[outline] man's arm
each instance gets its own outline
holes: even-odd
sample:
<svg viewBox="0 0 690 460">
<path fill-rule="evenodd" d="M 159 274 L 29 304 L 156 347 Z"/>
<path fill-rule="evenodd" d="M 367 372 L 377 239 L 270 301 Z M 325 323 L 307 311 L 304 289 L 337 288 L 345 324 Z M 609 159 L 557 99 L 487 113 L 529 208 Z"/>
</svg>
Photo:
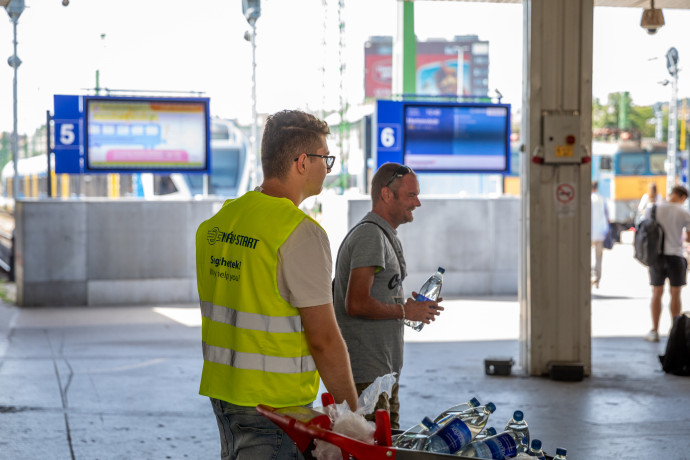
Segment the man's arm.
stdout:
<svg viewBox="0 0 690 460">
<path fill-rule="evenodd" d="M 326 304 L 312 307 L 299 308 L 300 315 L 311 354 L 325 386 L 332 395 L 337 403 L 347 401 L 350 408 L 353 412 L 357 409 L 357 395 L 346 345 L 336 321 L 332 304 Z"/>
<path fill-rule="evenodd" d="M 361 267 L 351 270 L 348 285 L 345 302 L 346 312 L 351 316 L 359 316 L 370 319 L 402 319 L 403 309 L 397 304 L 389 304 L 381 302 L 371 296 L 370 292 L 373 285 L 376 267 Z M 431 321 L 435 320 L 435 316 L 439 315 L 443 307 L 438 306 L 438 301 L 418 301 L 408 298 L 404 306 L 405 318 L 414 321 L 421 321 L 427 324 Z"/>
</svg>

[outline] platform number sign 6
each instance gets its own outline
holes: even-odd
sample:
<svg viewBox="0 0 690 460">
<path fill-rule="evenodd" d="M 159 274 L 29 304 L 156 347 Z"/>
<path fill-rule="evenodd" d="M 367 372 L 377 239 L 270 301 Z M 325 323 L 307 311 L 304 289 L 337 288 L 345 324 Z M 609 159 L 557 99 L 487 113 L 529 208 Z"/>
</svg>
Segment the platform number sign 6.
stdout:
<svg viewBox="0 0 690 460">
<path fill-rule="evenodd" d="M 381 130 L 380 135 L 380 141 L 382 146 L 386 148 L 392 147 L 396 142 L 396 138 L 395 129 L 388 127 L 386 127 Z"/>
<path fill-rule="evenodd" d="M 60 125 L 59 136 L 60 143 L 63 145 L 70 145 L 74 143 L 76 139 L 75 130 L 75 125 L 71 123 L 65 123 Z"/>
</svg>

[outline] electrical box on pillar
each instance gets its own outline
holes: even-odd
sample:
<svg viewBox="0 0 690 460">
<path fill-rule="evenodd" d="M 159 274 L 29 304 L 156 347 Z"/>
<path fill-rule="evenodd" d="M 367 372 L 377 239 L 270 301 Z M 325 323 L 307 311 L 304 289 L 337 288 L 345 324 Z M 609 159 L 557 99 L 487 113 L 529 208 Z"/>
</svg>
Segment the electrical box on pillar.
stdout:
<svg viewBox="0 0 690 460">
<path fill-rule="evenodd" d="M 580 115 L 574 114 L 543 114 L 543 163 L 550 164 L 573 163 L 579 163 L 583 162 L 585 149 L 582 147 L 580 137 Z"/>
</svg>

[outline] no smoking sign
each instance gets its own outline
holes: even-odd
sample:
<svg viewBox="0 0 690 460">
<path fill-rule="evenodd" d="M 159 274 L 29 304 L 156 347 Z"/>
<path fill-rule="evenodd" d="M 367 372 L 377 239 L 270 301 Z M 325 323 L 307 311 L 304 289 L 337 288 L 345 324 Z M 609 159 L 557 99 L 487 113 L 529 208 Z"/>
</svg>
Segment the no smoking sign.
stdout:
<svg viewBox="0 0 690 460">
<path fill-rule="evenodd" d="M 575 215 L 576 205 L 576 189 L 574 183 L 559 183 L 555 185 L 554 193 L 555 197 L 556 210 L 559 217 L 570 216 Z"/>
</svg>

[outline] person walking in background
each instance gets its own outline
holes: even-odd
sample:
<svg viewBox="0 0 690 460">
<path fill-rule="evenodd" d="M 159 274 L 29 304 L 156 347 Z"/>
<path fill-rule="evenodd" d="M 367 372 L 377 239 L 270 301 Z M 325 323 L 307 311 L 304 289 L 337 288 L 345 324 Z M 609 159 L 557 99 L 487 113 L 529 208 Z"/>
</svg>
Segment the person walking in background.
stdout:
<svg viewBox="0 0 690 460">
<path fill-rule="evenodd" d="M 298 111 L 282 111 L 267 118 L 262 140 L 261 161 L 265 179 L 262 185 L 238 198 L 226 201 L 218 212 L 199 226 L 196 237 L 196 269 L 202 319 L 203 367 L 199 393 L 210 398 L 220 434 L 222 459 L 294 459 L 303 458 L 294 442 L 278 427 L 256 411 L 258 403 L 278 407 L 311 405 L 317 395 L 320 378 L 338 403 L 346 401 L 353 411 L 357 409 L 357 397 L 346 346 L 337 324 L 332 304 L 331 278 L 332 262 L 328 238 L 324 230 L 298 207 L 305 198 L 319 194 L 335 159 L 329 155 L 326 138 L 330 131 L 326 123 L 309 114 Z"/>
<path fill-rule="evenodd" d="M 401 243 L 396 230 L 401 224 L 413 222 L 413 210 L 420 206 L 418 181 L 416 175 L 409 167 L 394 163 L 386 163 L 379 168 L 372 180 L 371 191 L 372 209 L 346 236 L 337 254 L 334 284 L 334 304 L 337 319 L 347 344 L 357 390 L 360 395 L 378 377 L 395 372 L 397 380 L 389 397 L 383 392 L 375 408 L 388 410 L 392 429 L 399 429 L 399 377 L 403 362 L 403 320 L 421 321 L 427 324 L 435 318 L 443 308 L 435 301 L 419 301 L 409 298 L 403 304 L 404 294 L 402 283 L 406 276 L 406 267 Z"/>
<path fill-rule="evenodd" d="M 636 217 L 635 224 L 639 223 L 640 220 L 644 218 L 646 210 L 659 201 L 659 196 L 657 192 L 657 187 L 655 182 L 650 182 L 648 185 L 648 191 L 641 198 L 638 207 Z"/>
<path fill-rule="evenodd" d="M 594 252 L 594 265 L 592 269 L 591 283 L 593 287 L 598 288 L 602 274 L 602 265 L 604 242 L 609 232 L 609 221 L 607 215 L 605 199 L 598 194 L 598 181 L 593 181 L 591 185 L 591 246 Z"/>
<path fill-rule="evenodd" d="M 690 212 L 682 206 L 688 196 L 688 190 L 682 186 L 674 186 L 667 200 L 656 205 L 655 216 L 664 233 L 663 244 L 663 256 L 659 265 L 648 267 L 651 286 L 652 285 L 651 313 L 652 319 L 652 330 L 644 337 L 646 341 L 659 342 L 658 330 L 662 307 L 661 303 L 666 277 L 670 281 L 670 309 L 672 320 L 681 314 L 681 291 L 686 282 L 687 262 L 683 254 L 683 233 L 685 229 L 685 240 L 690 242 Z M 649 207 L 645 213 L 645 218 L 650 218 L 653 207 Z"/>
</svg>

